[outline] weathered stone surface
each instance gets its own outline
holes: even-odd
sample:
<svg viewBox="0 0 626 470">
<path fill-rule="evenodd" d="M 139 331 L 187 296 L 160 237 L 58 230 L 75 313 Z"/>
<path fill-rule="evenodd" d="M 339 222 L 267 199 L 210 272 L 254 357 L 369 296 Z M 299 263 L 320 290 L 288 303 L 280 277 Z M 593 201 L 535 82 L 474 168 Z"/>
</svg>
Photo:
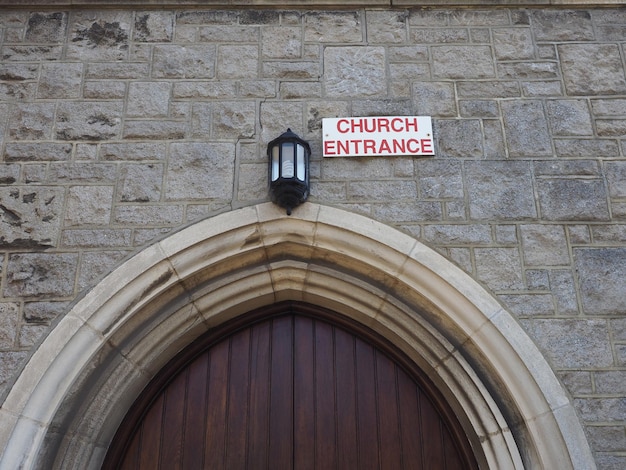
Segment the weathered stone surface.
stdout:
<svg viewBox="0 0 626 470">
<path fill-rule="evenodd" d="M 101 252 L 88 252 L 83 255 L 79 267 L 78 288 L 82 290 L 90 286 L 97 280 L 107 274 L 127 255 L 127 251 L 103 251 Z"/>
<path fill-rule="evenodd" d="M 534 57 L 534 46 L 531 31 L 527 28 L 497 28 L 492 30 L 494 46 L 494 51 L 497 59 L 502 60 L 517 60 L 530 59 Z"/>
<path fill-rule="evenodd" d="M 437 144 L 435 150 L 438 155 L 445 157 L 456 157 L 473 158 L 484 156 L 482 133 L 479 120 L 471 119 L 457 120 L 437 120 L 434 130 Z"/>
<path fill-rule="evenodd" d="M 461 46 L 453 45 L 447 46 L 432 46 L 433 68 L 433 76 L 436 78 L 455 78 L 459 79 L 486 78 L 495 77 L 495 70 L 492 57 L 492 51 L 490 46 L 476 45 Z"/>
<path fill-rule="evenodd" d="M 9 379 L 14 376 L 15 373 L 20 370 L 20 365 L 28 356 L 28 352 L 24 351 L 13 351 L 1 352 L 0 350 L 0 393 L 4 392 L 6 388 L 6 384 Z"/>
<path fill-rule="evenodd" d="M 557 312 L 562 315 L 575 315 L 579 313 L 578 304 L 576 296 L 576 286 L 573 274 L 570 270 L 550 270 L 550 287 L 557 305 Z"/>
<path fill-rule="evenodd" d="M 366 11 L 367 39 L 368 43 L 387 44 L 401 43 L 406 42 L 406 19 L 408 15 L 406 11 L 397 12 L 391 11 Z"/>
<path fill-rule="evenodd" d="M 45 143 L 17 142 L 15 143 L 7 143 L 4 157 L 6 161 L 23 162 L 46 161 L 66 161 L 71 158 L 73 146 L 68 143 Z"/>
<path fill-rule="evenodd" d="M 362 42 L 363 38 L 361 26 L 361 16 L 359 12 L 316 12 L 305 15 L 304 33 L 306 42 L 316 42 L 335 43 L 339 42 L 350 43 Z"/>
<path fill-rule="evenodd" d="M 531 320 L 521 320 L 522 324 L 554 367 L 558 369 L 563 368 L 572 369 L 594 367 L 612 367 L 613 359 L 609 341 L 609 335 L 608 326 L 606 320 L 586 319 L 533 319 Z"/>
<path fill-rule="evenodd" d="M 617 198 L 622 198 L 626 197 L 626 175 L 626 161 L 616 161 L 614 162 L 606 162 L 605 164 L 606 178 L 608 183 L 610 196 Z"/>
<path fill-rule="evenodd" d="M 173 143 L 170 149 L 170 160 L 168 164 L 165 188 L 165 195 L 167 200 L 194 200 L 215 198 L 226 199 L 231 199 L 233 194 L 233 176 L 235 153 L 235 148 L 234 144 L 218 143 Z"/>
<path fill-rule="evenodd" d="M 449 82 L 420 82 L 413 85 L 413 95 L 415 98 L 415 108 L 418 114 L 423 115 L 437 117 L 453 117 L 457 115 L 457 106 L 455 96 L 454 84 Z"/>
<path fill-rule="evenodd" d="M 108 11 L 100 11 L 95 14 L 91 11 L 78 11 L 72 17 L 72 23 L 70 27 L 70 42 L 68 43 L 66 55 L 71 59 L 100 61 L 107 60 L 120 60 L 128 57 L 129 39 L 132 21 L 132 12 L 121 10 L 112 10 Z"/>
<path fill-rule="evenodd" d="M 212 133 L 213 137 L 217 139 L 231 139 L 252 138 L 255 134 L 255 129 L 257 118 L 256 105 L 253 101 L 243 102 L 242 101 L 228 102 L 223 101 L 215 104 L 212 110 L 212 116 L 211 123 L 213 128 Z"/>
<path fill-rule="evenodd" d="M 113 186 L 74 186 L 69 188 L 66 200 L 66 210 L 64 218 L 64 224 L 66 227 L 87 225 L 106 225 L 110 222 L 111 216 L 111 209 L 113 197 Z"/>
<path fill-rule="evenodd" d="M 78 261 L 78 254 L 74 253 L 21 253 L 9 255 L 7 265 L 6 282 L 3 295 L 9 297 L 65 297 L 74 294 L 74 284 Z"/>
<path fill-rule="evenodd" d="M 41 75 L 37 92 L 37 98 L 45 99 L 50 98 L 66 99 L 69 98 L 79 98 L 81 95 L 83 67 L 83 63 L 42 63 Z"/>
<path fill-rule="evenodd" d="M 61 247 L 67 247 L 96 248 L 125 247 L 131 246 L 132 236 L 132 231 L 125 228 L 123 229 L 79 229 L 63 230 L 61 238 Z"/>
<path fill-rule="evenodd" d="M 29 248 L 48 247 L 56 245 L 59 234 L 61 214 L 64 199 L 62 188 L 38 186 L 31 187 L 0 187 L 0 247 L 18 248 L 25 249 Z"/>
<path fill-rule="evenodd" d="M 23 315 L 26 322 L 31 323 L 43 323 L 48 324 L 53 320 L 66 311 L 68 306 L 68 302 L 53 302 L 43 301 L 41 302 L 25 302 L 23 310 Z"/>
<path fill-rule="evenodd" d="M 459 198 L 463 197 L 463 181 L 461 164 L 457 162 L 434 160 L 421 160 L 416 163 L 420 196 L 424 198 Z"/>
<path fill-rule="evenodd" d="M 152 68 L 152 74 L 154 78 L 187 78 L 192 79 L 213 78 L 215 75 L 216 46 L 208 44 L 206 45 L 185 46 L 171 45 L 159 45 L 154 47 L 154 56 Z"/>
<path fill-rule="evenodd" d="M 147 42 L 170 42 L 173 36 L 174 20 L 174 12 L 159 12 L 147 11 L 145 12 L 139 12 L 135 13 L 135 18 L 133 36 L 134 41 Z"/>
<path fill-rule="evenodd" d="M 118 206 L 114 212 L 113 218 L 116 223 L 128 226 L 173 225 L 182 223 L 183 219 L 183 206 L 179 205 L 154 205 L 143 204 L 131 206 L 131 205 Z"/>
<path fill-rule="evenodd" d="M 68 16 L 67 12 L 59 12 L 45 13 L 31 13 L 29 18 L 25 36 L 26 41 L 33 43 L 59 43 L 64 41 L 66 35 L 68 20 Z"/>
<path fill-rule="evenodd" d="M 355 200 L 368 200 L 373 201 L 380 200 L 417 199 L 417 188 L 414 181 L 374 181 L 357 181 L 348 183 L 348 197 Z"/>
<path fill-rule="evenodd" d="M 166 148 L 163 143 L 155 142 L 129 142 L 127 143 L 110 143 L 102 144 L 99 149 L 99 157 L 104 160 L 116 161 L 127 160 L 164 160 Z"/>
<path fill-rule="evenodd" d="M 594 40 L 594 35 L 593 26 L 590 13 L 587 11 L 563 10 L 536 10 L 531 12 L 532 26 L 533 31 L 538 41 L 571 41 Z"/>
<path fill-rule="evenodd" d="M 126 120 L 124 124 L 123 137 L 125 139 L 154 140 L 166 140 L 183 139 L 188 133 L 188 125 L 185 121 L 165 120 Z"/>
<path fill-rule="evenodd" d="M 120 185 L 118 189 L 117 199 L 123 202 L 138 202 L 159 201 L 161 194 L 161 190 L 164 172 L 163 165 L 159 164 L 145 163 L 147 164 L 129 164 L 122 167 L 120 174 Z"/>
<path fill-rule="evenodd" d="M 573 250 L 577 270 L 579 286 L 583 310 L 587 315 L 626 315 L 626 298 L 624 294 L 624 279 L 626 279 L 626 248 L 577 248 Z"/>
<path fill-rule="evenodd" d="M 61 140 L 98 140 L 113 139 L 118 137 L 121 129 L 121 115 L 123 107 L 123 102 L 99 102 L 64 102 L 59 105 L 56 116 L 56 137 Z"/>
<path fill-rule="evenodd" d="M 54 121 L 55 103 L 44 102 L 42 103 L 17 103 L 11 107 L 9 122 L 9 138 L 13 140 L 46 140 L 52 138 L 52 128 Z"/>
<path fill-rule="evenodd" d="M 626 401 L 622 398 L 603 398 L 580 398 L 574 400 L 574 404 L 583 420 L 589 422 L 615 422 L 626 421 Z"/>
<path fill-rule="evenodd" d="M 539 205 L 542 217 L 547 220 L 561 220 L 576 221 L 587 220 L 592 221 L 609 220 L 609 215 L 606 190 L 603 181 L 596 179 L 576 179 L 554 178 L 552 179 L 541 179 L 537 181 L 537 186 Z"/>
<path fill-rule="evenodd" d="M 64 162 L 56 162 L 50 164 L 47 179 L 51 181 L 62 182 L 79 182 L 109 183 L 114 184 L 117 176 L 117 166 L 111 163 L 103 163 L 81 162 L 72 163 Z M 95 154 L 95 149 L 92 150 Z"/>
<path fill-rule="evenodd" d="M 302 57 L 302 29 L 299 27 L 272 26 L 263 28 L 261 32 L 262 38 L 262 57 L 272 59 L 292 59 Z"/>
<path fill-rule="evenodd" d="M 436 29 L 428 28 L 422 29 L 412 28 L 410 35 L 411 42 L 419 44 L 436 44 L 459 43 L 470 43 L 470 38 L 467 29 L 463 28 L 454 28 Z"/>
<path fill-rule="evenodd" d="M 2 302 L 0 305 L 0 350 L 6 350 L 16 348 L 19 325 L 19 311 L 18 304 L 10 302 Z"/>
<path fill-rule="evenodd" d="M 558 48 L 566 89 L 570 95 L 609 95 L 626 93 L 626 77 L 617 45 L 613 44 L 560 44 Z"/>
<path fill-rule="evenodd" d="M 499 295 L 498 297 L 510 311 L 519 317 L 548 316 L 554 315 L 555 308 L 552 296 L 548 294 L 522 294 L 514 295 Z"/>
<path fill-rule="evenodd" d="M 491 235 L 491 228 L 487 225 L 466 225 L 450 224 L 444 225 L 439 224 L 435 225 L 426 225 L 423 230 L 423 238 L 438 245 L 485 245 L 490 244 L 492 240 Z"/>
<path fill-rule="evenodd" d="M 171 89 L 171 84 L 164 82 L 134 82 L 129 85 L 128 100 L 126 114 L 131 117 L 163 117 L 168 115 L 169 104 Z"/>
<path fill-rule="evenodd" d="M 520 227 L 524 262 L 526 266 L 549 266 L 568 265 L 570 261 L 567 247 L 565 230 L 562 226 L 556 225 L 549 225 L 533 224 L 531 225 L 521 225 Z"/>
<path fill-rule="evenodd" d="M 465 166 L 467 179 L 467 188 L 469 199 L 470 216 L 475 219 L 510 220 L 537 217 L 534 200 L 530 168 L 526 162 L 508 162 L 486 161 L 484 162 L 467 162 Z"/>
<path fill-rule="evenodd" d="M 259 50 L 258 46 L 244 45 L 221 45 L 218 50 L 217 59 L 217 76 L 221 79 L 231 79 L 235 78 L 250 79 L 255 78 L 259 76 Z"/>
<path fill-rule="evenodd" d="M 504 121 L 506 138 L 509 148 L 509 155 L 516 157 L 550 155 L 552 154 L 551 138 L 549 132 L 548 124 L 543 107 L 542 102 L 531 100 L 524 101 L 506 101 L 501 104 Z"/>
<path fill-rule="evenodd" d="M 384 95 L 386 91 L 385 50 L 381 47 L 361 47 L 357 48 L 349 47 L 326 47 L 324 54 L 325 67 L 324 84 L 327 97 L 353 97 L 376 96 Z"/>
<path fill-rule="evenodd" d="M 490 288 L 496 291 L 503 290 L 519 290 L 523 289 L 523 280 L 521 272 L 521 261 L 518 249 L 514 248 L 477 248 L 474 250 L 476 259 L 476 267 L 478 278 Z"/>
<path fill-rule="evenodd" d="M 552 100 L 547 102 L 547 106 L 548 114 L 553 134 L 558 135 L 579 136 L 592 135 L 593 133 L 591 118 L 586 100 Z"/>
</svg>

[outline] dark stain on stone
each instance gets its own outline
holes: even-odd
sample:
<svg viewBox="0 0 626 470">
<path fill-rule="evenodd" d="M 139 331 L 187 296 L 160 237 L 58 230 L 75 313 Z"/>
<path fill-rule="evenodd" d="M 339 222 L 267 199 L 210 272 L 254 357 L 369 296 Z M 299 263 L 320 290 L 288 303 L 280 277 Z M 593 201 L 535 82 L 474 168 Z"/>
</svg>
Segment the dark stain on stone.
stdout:
<svg viewBox="0 0 626 470">
<path fill-rule="evenodd" d="M 153 290 L 166 283 L 174 274 L 172 270 L 168 269 L 168 270 L 151 283 L 141 294 L 140 300 L 144 298 L 150 294 Z"/>
<path fill-rule="evenodd" d="M 14 211 L 1 204 L 0 205 L 0 211 L 2 211 L 2 217 L 9 225 L 18 227 L 21 226 L 22 221 L 20 215 Z"/>
<path fill-rule="evenodd" d="M 7 241 L 5 237 L 0 237 L 0 247 L 4 248 L 19 249 L 37 249 L 39 250 L 49 248 L 53 246 L 50 239 L 43 239 L 38 241 L 30 239 L 22 239 L 20 238 L 9 241 Z"/>
<path fill-rule="evenodd" d="M 240 20 L 240 24 L 278 24 L 280 17 L 278 12 L 265 10 L 253 10 L 251 11 L 245 11 L 241 12 Z"/>
<path fill-rule="evenodd" d="M 119 22 L 115 22 L 111 23 L 105 22 L 102 24 L 95 22 L 88 28 L 83 29 L 77 32 L 76 37 L 71 41 L 76 42 L 86 40 L 89 45 L 110 47 L 115 46 L 120 46 L 127 47 L 128 35 L 120 26 Z"/>
<path fill-rule="evenodd" d="M 143 37 L 150 37 L 150 31 L 148 25 L 149 14 L 145 14 L 140 16 L 136 18 L 135 25 L 135 31 L 138 36 Z"/>
<path fill-rule="evenodd" d="M 0 177 L 0 184 L 6 185 L 15 183 L 16 181 L 17 180 L 13 177 Z"/>
<path fill-rule="evenodd" d="M 29 193 L 31 194 L 26 194 L 22 196 L 22 201 L 25 203 L 32 203 L 36 198 L 36 193 Z"/>
<path fill-rule="evenodd" d="M 100 124 L 112 127 L 116 125 L 115 121 L 112 120 L 108 117 L 103 114 L 94 114 L 96 115 L 89 116 L 87 120 L 88 125 L 89 124 Z"/>
</svg>

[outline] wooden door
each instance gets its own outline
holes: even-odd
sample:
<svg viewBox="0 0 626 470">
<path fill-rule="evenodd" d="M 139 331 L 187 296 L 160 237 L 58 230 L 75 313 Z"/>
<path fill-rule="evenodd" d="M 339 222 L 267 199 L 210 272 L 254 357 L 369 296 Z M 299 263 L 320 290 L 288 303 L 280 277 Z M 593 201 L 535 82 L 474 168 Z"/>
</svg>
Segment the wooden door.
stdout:
<svg viewBox="0 0 626 470">
<path fill-rule="evenodd" d="M 255 312 L 244 325 L 241 320 L 220 332 L 214 332 L 190 348 L 168 366 L 138 400 L 119 430 L 107 456 L 104 468 L 143 470 L 208 469 L 408 469 L 449 470 L 478 468 L 466 438 L 449 408 L 433 394 L 434 389 L 426 378 L 400 354 L 376 335 L 325 311 L 305 305 L 289 303 L 267 311 Z"/>
</svg>

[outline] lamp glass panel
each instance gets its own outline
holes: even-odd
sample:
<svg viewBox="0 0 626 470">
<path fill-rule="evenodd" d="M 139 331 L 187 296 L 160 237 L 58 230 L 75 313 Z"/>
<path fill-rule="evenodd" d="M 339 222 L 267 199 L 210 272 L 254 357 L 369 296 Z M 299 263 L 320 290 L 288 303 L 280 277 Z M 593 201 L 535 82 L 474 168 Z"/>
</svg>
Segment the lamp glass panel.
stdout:
<svg viewBox="0 0 626 470">
<path fill-rule="evenodd" d="M 291 142 L 286 142 L 282 144 L 282 165 L 281 178 L 293 178 L 294 176 L 295 165 L 294 164 L 294 150 L 295 144 Z"/>
<path fill-rule="evenodd" d="M 297 151 L 296 159 L 297 165 L 297 177 L 300 181 L 305 182 L 305 147 L 297 143 L 296 147 Z"/>
<path fill-rule="evenodd" d="M 271 180 L 276 181 L 279 176 L 279 166 L 280 150 L 280 146 L 276 145 L 271 149 L 272 153 L 271 166 Z"/>
</svg>

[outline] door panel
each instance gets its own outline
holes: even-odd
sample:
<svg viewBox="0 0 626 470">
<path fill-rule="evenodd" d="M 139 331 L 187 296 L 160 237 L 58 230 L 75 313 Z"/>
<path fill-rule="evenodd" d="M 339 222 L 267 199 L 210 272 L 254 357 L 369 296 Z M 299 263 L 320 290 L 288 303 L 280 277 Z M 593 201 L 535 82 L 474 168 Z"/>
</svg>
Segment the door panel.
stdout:
<svg viewBox="0 0 626 470">
<path fill-rule="evenodd" d="M 434 387 L 381 339 L 378 343 L 375 334 L 350 327 L 328 312 L 296 304 L 289 304 L 269 315 L 256 314 L 247 324 L 241 323 L 225 331 L 213 333 L 173 361 L 146 391 L 120 428 L 107 457 L 104 468 L 175 469 L 221 468 L 232 469 L 429 469 L 456 470 L 477 468 L 467 440 L 451 412 L 433 394 Z"/>
</svg>

